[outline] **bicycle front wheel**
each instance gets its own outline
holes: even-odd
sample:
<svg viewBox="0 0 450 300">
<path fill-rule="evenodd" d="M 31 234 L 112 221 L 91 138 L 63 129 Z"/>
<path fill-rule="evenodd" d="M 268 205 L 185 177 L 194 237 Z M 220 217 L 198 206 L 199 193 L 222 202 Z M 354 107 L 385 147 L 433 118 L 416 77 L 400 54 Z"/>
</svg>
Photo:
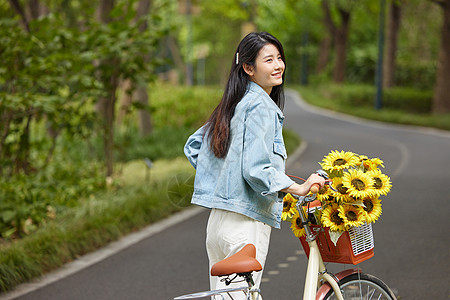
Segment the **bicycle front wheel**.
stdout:
<svg viewBox="0 0 450 300">
<path fill-rule="evenodd" d="M 385 283 L 376 277 L 369 274 L 362 273 L 352 274 L 345 277 L 340 280 L 339 283 L 344 300 L 371 299 L 375 299 L 396 300 L 395 295 Z M 331 300 L 337 298 L 333 290 L 331 288 L 323 299 Z"/>
</svg>

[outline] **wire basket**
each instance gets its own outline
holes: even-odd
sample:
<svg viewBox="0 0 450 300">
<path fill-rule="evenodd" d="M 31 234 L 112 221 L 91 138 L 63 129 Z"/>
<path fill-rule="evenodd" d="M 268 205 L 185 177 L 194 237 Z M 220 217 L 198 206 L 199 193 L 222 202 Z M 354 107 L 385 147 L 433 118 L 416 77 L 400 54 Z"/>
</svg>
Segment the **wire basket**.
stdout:
<svg viewBox="0 0 450 300">
<path fill-rule="evenodd" d="M 319 225 L 310 225 L 311 229 L 316 236 L 317 234 L 316 241 L 317 243 L 324 262 L 330 262 L 356 265 L 374 256 L 373 248 L 374 250 L 374 244 L 373 233 L 371 224 L 365 224 L 359 227 L 353 227 L 343 233 L 338 240 L 336 246 L 331 240 L 329 234 L 329 228 L 324 228 Z M 305 237 L 301 237 L 300 240 L 307 256 L 309 257 L 310 249 Z"/>
</svg>

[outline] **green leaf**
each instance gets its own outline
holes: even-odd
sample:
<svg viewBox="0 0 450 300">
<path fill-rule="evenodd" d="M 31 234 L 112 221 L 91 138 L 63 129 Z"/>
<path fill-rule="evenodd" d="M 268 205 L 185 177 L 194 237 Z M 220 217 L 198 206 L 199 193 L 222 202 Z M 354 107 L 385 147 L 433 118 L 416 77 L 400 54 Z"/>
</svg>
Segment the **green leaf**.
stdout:
<svg viewBox="0 0 450 300">
<path fill-rule="evenodd" d="M 4 223 L 8 223 L 12 221 L 15 217 L 16 215 L 15 211 L 11 210 L 4 210 L 0 215 Z"/>
</svg>

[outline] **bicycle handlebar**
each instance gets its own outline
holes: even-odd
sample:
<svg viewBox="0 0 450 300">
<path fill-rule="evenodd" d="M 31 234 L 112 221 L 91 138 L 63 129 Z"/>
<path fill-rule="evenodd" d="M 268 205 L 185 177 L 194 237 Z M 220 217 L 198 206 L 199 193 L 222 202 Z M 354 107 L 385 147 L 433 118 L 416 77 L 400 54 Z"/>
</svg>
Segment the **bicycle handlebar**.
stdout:
<svg viewBox="0 0 450 300">
<path fill-rule="evenodd" d="M 316 183 L 312 185 L 311 184 L 310 191 L 311 192 L 314 194 L 318 193 L 319 189 L 320 189 L 320 185 Z"/>
<path fill-rule="evenodd" d="M 311 191 L 312 195 L 306 196 L 291 195 L 295 198 L 302 201 L 299 201 L 298 205 L 304 205 L 299 203 L 304 203 L 311 202 L 315 200 L 316 196 L 320 189 L 320 185 L 317 183 L 313 183 L 310 188 L 310 193 Z M 334 191 L 336 191 L 336 190 L 332 185 L 332 180 L 331 180 L 326 172 L 320 169 L 316 171 L 316 173 L 325 179 L 325 185 L 329 185 L 327 186 Z M 294 177 L 296 176 L 291 176 Z"/>
</svg>

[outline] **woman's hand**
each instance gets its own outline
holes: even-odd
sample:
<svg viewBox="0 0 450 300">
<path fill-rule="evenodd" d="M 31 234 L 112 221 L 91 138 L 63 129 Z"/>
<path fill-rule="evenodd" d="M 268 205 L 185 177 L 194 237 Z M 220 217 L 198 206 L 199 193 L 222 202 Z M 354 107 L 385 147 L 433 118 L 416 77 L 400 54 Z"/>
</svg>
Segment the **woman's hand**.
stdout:
<svg viewBox="0 0 450 300">
<path fill-rule="evenodd" d="M 299 184 L 295 183 L 290 186 L 282 191 L 283 192 L 294 194 L 299 196 L 303 196 L 308 194 L 310 190 L 312 185 L 317 184 L 322 188 L 323 187 L 325 183 L 325 179 L 317 174 L 313 172 L 303 184 Z"/>
</svg>

